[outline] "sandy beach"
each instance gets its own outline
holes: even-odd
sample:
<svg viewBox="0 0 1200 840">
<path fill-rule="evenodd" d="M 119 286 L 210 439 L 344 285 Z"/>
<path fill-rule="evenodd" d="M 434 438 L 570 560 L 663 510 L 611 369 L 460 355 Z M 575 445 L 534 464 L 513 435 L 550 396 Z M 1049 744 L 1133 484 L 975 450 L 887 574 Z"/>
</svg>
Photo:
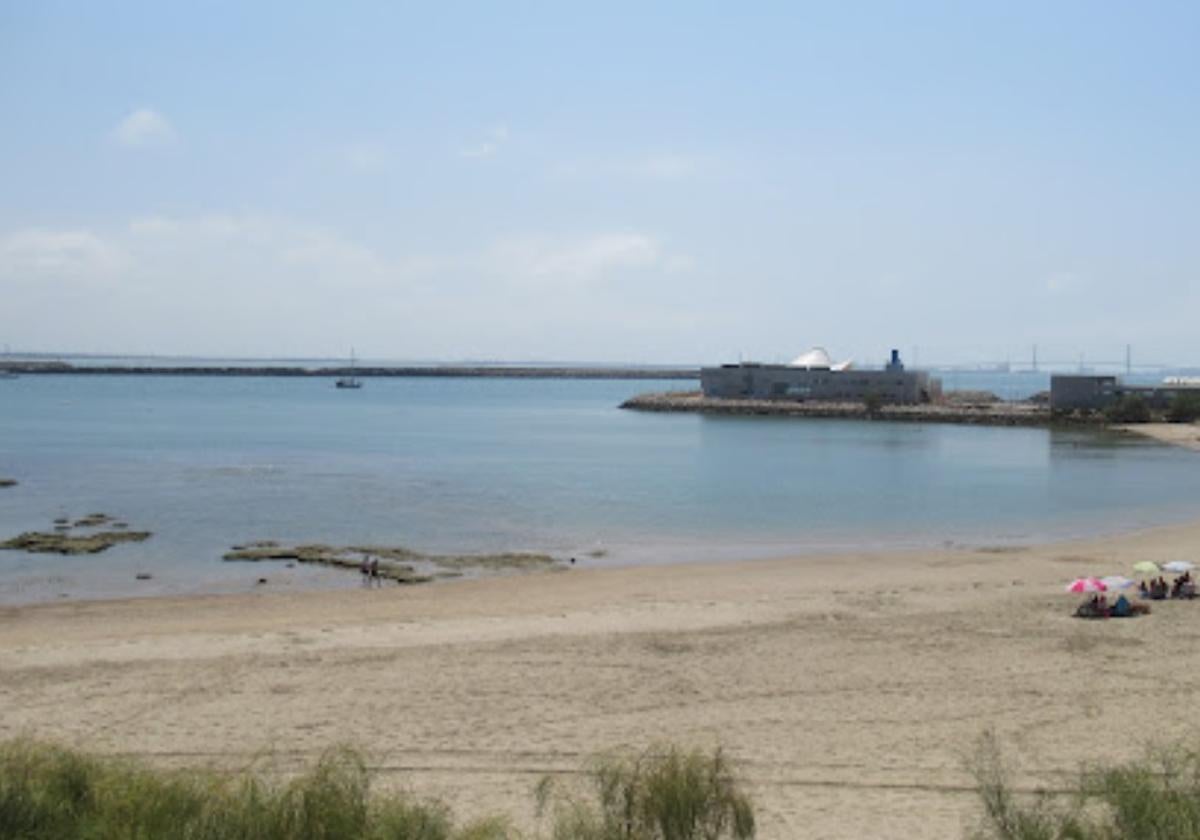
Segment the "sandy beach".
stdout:
<svg viewBox="0 0 1200 840">
<path fill-rule="evenodd" d="M 446 798 L 462 816 L 504 811 L 533 829 L 533 786 L 544 773 L 575 771 L 595 750 L 665 741 L 727 747 L 753 788 L 763 838 L 961 837 L 978 816 L 964 760 L 985 728 L 994 727 L 1028 786 L 1069 784 L 1081 761 L 1138 757 L 1148 743 L 1194 738 L 1192 711 L 1200 701 L 1200 603 L 1158 603 L 1146 619 L 1085 622 L 1069 617 L 1077 599 L 1061 589 L 1075 575 L 1127 572 L 1136 560 L 1200 559 L 1200 522 L 1104 540 L 1037 547 L 790 558 L 754 562 L 567 571 L 379 590 L 78 602 L 0 609 L 0 735 L 50 738 L 99 752 L 136 755 L 161 764 L 242 767 L 266 752 L 281 770 L 305 762 L 333 743 L 364 747 L 384 783 Z"/>
<path fill-rule="evenodd" d="M 1200 451 L 1200 424 L 1192 423 L 1145 423 L 1126 425 L 1119 427 L 1126 432 L 1140 435 L 1162 443 L 1178 446 L 1193 450 Z"/>
</svg>

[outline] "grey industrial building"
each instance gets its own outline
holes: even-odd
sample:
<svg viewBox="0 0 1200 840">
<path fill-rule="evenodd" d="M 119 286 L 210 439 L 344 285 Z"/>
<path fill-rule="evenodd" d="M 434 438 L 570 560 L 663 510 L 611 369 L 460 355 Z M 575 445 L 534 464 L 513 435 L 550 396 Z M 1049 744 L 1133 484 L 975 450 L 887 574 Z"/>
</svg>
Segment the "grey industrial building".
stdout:
<svg viewBox="0 0 1200 840">
<path fill-rule="evenodd" d="M 924 371 L 906 371 L 897 351 L 892 351 L 891 360 L 884 369 L 855 369 L 847 365 L 832 365 L 824 351 L 813 350 L 790 365 L 746 362 L 701 368 L 701 383 L 704 396 L 713 398 L 841 402 L 861 402 L 873 395 L 885 404 L 916 404 L 936 401 L 940 396 L 941 387 L 940 380 L 932 378 Z"/>
<path fill-rule="evenodd" d="M 1139 385 L 1125 384 L 1116 375 L 1072 374 L 1053 374 L 1051 378 L 1050 403 L 1053 411 L 1102 410 L 1116 403 L 1124 396 L 1140 396 L 1151 408 L 1166 409 L 1180 394 L 1200 394 L 1200 382 L 1186 381 L 1156 385 Z"/>
</svg>

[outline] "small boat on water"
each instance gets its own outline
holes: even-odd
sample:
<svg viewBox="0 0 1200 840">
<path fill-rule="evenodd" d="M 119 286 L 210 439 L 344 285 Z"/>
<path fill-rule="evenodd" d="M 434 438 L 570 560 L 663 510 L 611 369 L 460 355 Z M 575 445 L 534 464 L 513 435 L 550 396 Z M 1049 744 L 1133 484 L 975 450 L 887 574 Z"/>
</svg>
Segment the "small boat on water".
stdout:
<svg viewBox="0 0 1200 840">
<path fill-rule="evenodd" d="M 354 352 L 352 347 L 350 358 L 350 366 L 351 372 L 349 376 L 339 377 L 335 383 L 335 387 L 339 389 L 360 389 L 362 385 L 361 381 L 353 375 L 356 362 Z"/>
</svg>

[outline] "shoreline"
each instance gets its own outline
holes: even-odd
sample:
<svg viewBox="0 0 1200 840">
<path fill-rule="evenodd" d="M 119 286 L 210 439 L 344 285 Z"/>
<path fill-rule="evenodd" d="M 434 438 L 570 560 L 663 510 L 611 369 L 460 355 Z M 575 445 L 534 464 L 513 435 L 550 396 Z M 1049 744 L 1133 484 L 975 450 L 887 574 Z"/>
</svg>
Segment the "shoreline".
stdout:
<svg viewBox="0 0 1200 840">
<path fill-rule="evenodd" d="M 993 727 L 1017 765 L 1020 785 L 1063 784 L 1084 760 L 1139 758 L 1145 744 L 1135 737 L 1095 740 L 1094 731 L 1125 732 L 1140 710 L 1168 701 L 1183 709 L 1200 700 L 1200 675 L 1190 668 L 1162 670 L 1162 662 L 1192 660 L 1200 628 L 1200 603 L 1155 603 L 1152 616 L 1129 621 L 1087 622 L 1069 618 L 1078 597 L 1062 594 L 1063 583 L 1076 575 L 1126 573 L 1137 560 L 1200 559 L 1200 520 L 1096 540 L 1075 540 L 1022 548 L 857 553 L 659 566 L 583 569 L 448 582 L 424 588 L 212 595 L 52 603 L 0 608 L 1 738 L 26 733 L 102 752 L 143 756 L 162 766 L 237 767 L 264 753 L 299 762 L 338 742 L 367 745 L 383 786 L 403 786 L 448 800 L 460 814 L 510 813 L 523 828 L 533 827 L 530 790 L 543 772 L 569 772 L 594 751 L 666 740 L 725 747 L 748 780 L 760 813 L 761 837 L 962 837 L 978 807 L 962 761 L 984 728 Z M 1190 738 L 1190 722 L 1178 715 L 1155 720 L 1152 732 L 1162 742 Z"/>
<path fill-rule="evenodd" d="M 1200 424 L 1194 423 L 1146 423 L 1144 424 L 1128 424 L 1115 427 L 1119 431 L 1143 437 L 1164 444 L 1200 452 Z"/>
</svg>

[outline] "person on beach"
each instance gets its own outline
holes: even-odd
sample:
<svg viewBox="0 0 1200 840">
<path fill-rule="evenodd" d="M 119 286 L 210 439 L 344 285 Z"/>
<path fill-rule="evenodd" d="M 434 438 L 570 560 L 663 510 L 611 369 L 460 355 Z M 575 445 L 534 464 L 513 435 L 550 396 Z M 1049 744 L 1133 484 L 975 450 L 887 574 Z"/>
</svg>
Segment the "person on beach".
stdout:
<svg viewBox="0 0 1200 840">
<path fill-rule="evenodd" d="M 379 561 L 377 557 L 373 557 L 370 561 L 369 572 L 370 570 L 370 579 L 373 585 L 377 587 L 382 587 L 382 582 L 379 576 Z"/>
<path fill-rule="evenodd" d="M 363 586 L 369 586 L 370 582 L 370 562 L 368 557 L 364 554 L 361 562 L 360 569 L 362 577 Z"/>
</svg>

